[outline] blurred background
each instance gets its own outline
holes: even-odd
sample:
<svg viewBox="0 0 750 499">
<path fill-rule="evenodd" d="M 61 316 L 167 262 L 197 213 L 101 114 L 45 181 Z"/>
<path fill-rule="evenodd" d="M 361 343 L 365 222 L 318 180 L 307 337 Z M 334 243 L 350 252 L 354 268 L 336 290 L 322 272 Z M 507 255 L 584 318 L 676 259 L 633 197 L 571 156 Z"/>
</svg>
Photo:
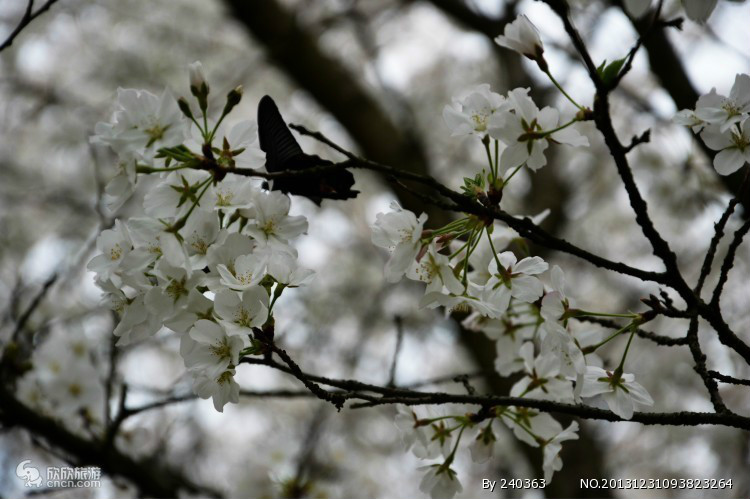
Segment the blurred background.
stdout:
<svg viewBox="0 0 750 499">
<path fill-rule="evenodd" d="M 117 88 L 171 89 L 176 96 L 188 94 L 187 64 L 201 60 L 218 108 L 228 90 L 241 83 L 246 93 L 233 119 L 253 119 L 261 95 L 272 94 L 287 121 L 312 128 L 366 157 L 407 170 L 433 174 L 452 187 L 484 166 L 484 150 L 476 137 L 452 138 L 441 113 L 453 96 L 478 83 L 490 83 L 496 93 L 527 85 L 539 105 L 557 106 L 565 117 L 575 114 L 533 64 L 491 42 L 507 22 L 524 12 L 540 29 L 552 73 L 579 102 L 591 106 L 592 87 L 554 14 L 542 2 L 487 0 L 161 0 L 61 0 L 28 26 L 0 58 L 0 339 L 4 345 L 15 331 L 33 340 L 33 365 L 52 364 L 69 350 L 91 371 L 91 393 L 105 410 L 107 393 L 113 406 L 126 384 L 128 408 L 172 397 L 180 400 L 127 418 L 116 443 L 120 451 L 157 467 L 162 466 L 231 497 L 417 497 L 423 462 L 404 452 L 393 422 L 394 407 L 337 411 L 317 399 L 262 396 L 264 391 L 302 388 L 294 379 L 262 366 L 240 366 L 238 380 L 248 394 L 219 414 L 209 401 L 181 398 L 192 393 L 174 335 L 161 333 L 146 342 L 115 350 L 112 341 L 113 318 L 84 266 L 94 253 L 95 237 L 115 219 L 141 215 L 143 188 L 115 215 L 100 206 L 103 186 L 116 172 L 115 156 L 88 143 L 96 122 L 109 119 Z M 308 373 L 386 384 L 397 340 L 397 316 L 403 321 L 403 342 L 394 379 L 398 386 L 458 373 L 490 373 L 472 382 L 479 391 L 507 393 L 512 382 L 493 375 L 494 343 L 462 328 L 457 320 L 416 306 L 424 288 L 413 283 L 386 284 L 381 273 L 386 256 L 370 243 L 370 224 L 394 199 L 416 212 L 428 212 L 432 228 L 450 217 L 368 172 L 355 171 L 360 197 L 348 202 L 324 202 L 320 208 L 303 198 L 293 198 L 293 212 L 309 217 L 309 233 L 297 240 L 301 264 L 317 272 L 311 284 L 284 295 L 277 310 L 277 338 Z M 706 26 L 685 20 L 682 30 L 660 31 L 646 39 L 632 70 L 612 97 L 612 110 L 622 142 L 651 128 L 651 141 L 631 153 L 633 169 L 658 228 L 673 245 L 685 275 L 694 283 L 714 226 L 738 180 L 718 178 L 706 153 L 688 131 L 669 122 L 676 110 L 693 107 L 697 96 L 714 88 L 727 95 L 737 73 L 750 69 L 750 4 L 722 0 Z M 664 427 L 582 421 L 581 439 L 564 445 L 564 466 L 545 491 L 500 491 L 500 497 L 610 497 L 617 492 L 579 490 L 580 478 L 733 478 L 733 489 L 711 492 L 714 497 L 747 497 L 750 492 L 750 435 L 739 430 L 709 427 Z M 589 128 L 590 149 L 552 148 L 547 166 L 533 175 L 524 169 L 502 201 L 506 211 L 524 216 L 550 209 L 544 228 L 607 258 L 654 270 L 661 268 L 635 222 L 626 196 L 598 132 Z M 713 410 L 686 347 L 665 348 L 636 338 L 628 361 L 655 400 L 655 411 Z M 564 268 L 570 291 L 580 308 L 618 312 L 644 310 L 638 301 L 659 289 L 633 279 L 607 273 L 574 259 L 533 247 L 533 252 Z M 597 63 L 625 56 L 644 23 L 629 19 L 618 1 L 575 1 L 573 16 Z M 3 422 L 0 432 L 0 497 L 21 497 L 26 491 L 14 472 L 19 461 L 30 458 L 37 466 L 59 465 L 71 459 L 70 450 L 48 443 L 38 429 Z M 540 453 L 501 433 L 493 461 L 474 464 L 465 448 L 457 455 L 456 468 L 465 489 L 461 497 L 492 497 L 480 487 L 482 478 L 532 478 L 541 475 Z M 748 340 L 748 271 L 750 244 L 741 247 L 722 302 L 727 321 Z M 707 326 L 700 336 L 711 369 L 747 379 L 750 370 L 715 341 L 715 335 Z M 35 492 L 49 497 L 126 497 L 138 491 L 127 479 L 106 476 L 101 489 Z M 0 40 L 14 29 L 28 4 L 21 0 L 5 0 L 0 3 Z M 741 412 L 749 407 L 748 387 L 720 385 L 727 406 Z M 622 497 L 706 497 L 701 491 L 623 491 Z M 652 330 L 668 336 L 683 336 L 688 323 L 673 319 L 649 324 Z M 88 430 L 77 413 L 52 415 L 84 439 Z M 305 150 L 336 161 L 342 157 L 306 138 L 299 139 Z M 40 396 L 24 375 L 17 383 L 16 394 L 26 402 Z M 664 1 L 664 19 L 684 15 L 678 2 Z M 450 381 L 429 387 L 464 393 L 463 385 Z M 76 366 L 59 366 L 60 380 Z M 729 222 L 732 231 L 744 214 Z"/>
</svg>

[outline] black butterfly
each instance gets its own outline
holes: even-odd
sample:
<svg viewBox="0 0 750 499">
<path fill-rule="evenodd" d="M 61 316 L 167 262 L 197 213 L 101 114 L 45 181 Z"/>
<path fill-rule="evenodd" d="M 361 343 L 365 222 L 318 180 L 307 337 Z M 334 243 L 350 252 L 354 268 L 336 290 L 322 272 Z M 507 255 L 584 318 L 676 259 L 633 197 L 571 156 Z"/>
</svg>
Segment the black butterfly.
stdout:
<svg viewBox="0 0 750 499">
<path fill-rule="evenodd" d="M 317 156 L 304 153 L 283 119 L 273 99 L 266 95 L 260 100 L 258 108 L 258 130 L 260 147 L 266 154 L 266 168 L 268 172 L 278 172 L 290 170 L 302 170 L 318 166 L 335 164 Z M 295 177 L 273 179 L 272 189 L 287 193 L 306 197 L 319 205 L 322 199 L 344 199 L 355 198 L 360 191 L 350 189 L 354 183 L 352 172 L 343 169 L 334 171 Z"/>
</svg>

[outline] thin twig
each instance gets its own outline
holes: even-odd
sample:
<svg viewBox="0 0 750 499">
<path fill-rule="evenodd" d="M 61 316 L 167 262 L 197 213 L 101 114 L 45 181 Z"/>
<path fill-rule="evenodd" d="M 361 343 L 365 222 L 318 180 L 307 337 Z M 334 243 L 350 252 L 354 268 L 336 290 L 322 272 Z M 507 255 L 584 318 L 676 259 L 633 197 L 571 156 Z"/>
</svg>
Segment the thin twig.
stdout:
<svg viewBox="0 0 750 499">
<path fill-rule="evenodd" d="M 710 376 L 724 383 L 733 384 L 737 385 L 750 386 L 750 380 L 746 379 L 742 379 L 722 374 L 716 371 L 710 370 L 707 372 Z"/>
<path fill-rule="evenodd" d="M 345 398 L 364 400 L 366 404 L 357 404 L 356 407 L 370 407 L 391 404 L 425 405 L 460 404 L 478 405 L 482 407 L 503 406 L 528 407 L 555 414 L 565 414 L 582 418 L 612 421 L 629 421 L 652 425 L 686 426 L 709 425 L 721 425 L 738 428 L 750 431 L 750 418 L 732 413 L 709 413 L 686 411 L 663 413 L 655 413 L 635 412 L 631 420 L 625 420 L 613 412 L 584 405 L 508 396 L 451 394 L 442 392 L 425 393 L 402 389 L 396 389 L 374 385 L 352 380 L 340 380 L 322 377 L 302 372 L 295 374 L 287 367 L 272 360 L 256 358 L 242 358 L 241 362 L 271 367 L 298 376 L 347 391 Z M 369 396 L 365 392 L 377 393 L 381 396 Z"/>
<path fill-rule="evenodd" d="M 698 281 L 693 291 L 699 296 L 706 279 L 710 272 L 713 261 L 718 245 L 724 234 L 724 230 L 728 221 L 735 210 L 748 186 L 750 175 L 750 167 L 746 167 L 746 172 L 742 183 L 736 194 L 730 201 L 726 209 L 718 221 L 714 226 L 715 232 L 711 240 L 705 257 L 702 265 Z"/>
<path fill-rule="evenodd" d="M 701 349 L 698 336 L 698 317 L 691 319 L 687 335 L 688 339 L 688 344 L 695 363 L 694 369 L 701 378 L 708 392 L 715 411 L 718 413 L 728 413 L 730 412 L 725 405 L 719 392 L 717 383 L 708 373 L 706 367 L 706 356 Z"/>
<path fill-rule="evenodd" d="M 736 231 L 730 244 L 720 270 L 719 280 L 713 292 L 710 307 L 718 310 L 721 295 L 723 288 L 727 281 L 729 272 L 734 265 L 734 261 L 737 250 L 741 244 L 743 239 L 750 229 L 750 220 L 748 220 Z"/>
<path fill-rule="evenodd" d="M 27 25 L 31 23 L 35 19 L 50 8 L 50 7 L 59 0 L 49 0 L 40 8 L 36 12 L 32 12 L 33 8 L 34 0 L 28 0 L 27 8 L 21 20 L 17 26 L 5 41 L 0 46 L 0 51 L 1 51 L 11 46 L 15 39 Z"/>
</svg>

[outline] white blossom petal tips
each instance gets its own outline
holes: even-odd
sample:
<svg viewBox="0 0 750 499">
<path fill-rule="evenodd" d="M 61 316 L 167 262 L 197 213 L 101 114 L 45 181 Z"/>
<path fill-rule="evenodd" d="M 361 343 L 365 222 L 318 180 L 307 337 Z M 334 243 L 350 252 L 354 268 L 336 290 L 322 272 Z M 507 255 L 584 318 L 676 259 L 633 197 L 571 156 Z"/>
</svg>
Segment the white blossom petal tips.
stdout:
<svg viewBox="0 0 750 499">
<path fill-rule="evenodd" d="M 543 71 L 546 67 L 543 56 L 543 45 L 537 29 L 525 15 L 519 15 L 514 21 L 506 25 L 503 34 L 498 36 L 493 40 L 499 45 L 511 49 L 528 58 L 537 61 L 539 65 L 545 64 Z"/>
<path fill-rule="evenodd" d="M 611 372 L 595 366 L 587 366 L 583 381 L 583 386 L 580 394 L 584 399 L 601 395 L 611 411 L 625 419 L 631 419 L 634 411 L 634 405 L 652 406 L 654 401 L 642 385 L 634 381 L 635 378 L 633 374 Z"/>
<path fill-rule="evenodd" d="M 427 219 L 427 215 L 423 213 L 417 218 L 413 212 L 401 208 L 395 201 L 391 206 L 394 211 L 387 213 L 381 213 L 377 215 L 375 224 L 373 225 L 372 242 L 377 246 L 391 250 L 391 256 L 385 267 L 385 277 L 390 282 L 398 282 L 404 275 L 416 259 L 421 247 L 421 237 L 424 225 Z"/>
</svg>

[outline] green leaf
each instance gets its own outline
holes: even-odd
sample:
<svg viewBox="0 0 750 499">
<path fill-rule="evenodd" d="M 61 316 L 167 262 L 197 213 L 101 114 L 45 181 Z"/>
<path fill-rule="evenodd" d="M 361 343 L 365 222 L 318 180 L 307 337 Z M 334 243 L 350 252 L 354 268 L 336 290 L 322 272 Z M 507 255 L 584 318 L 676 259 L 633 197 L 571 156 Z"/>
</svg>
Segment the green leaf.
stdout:
<svg viewBox="0 0 750 499">
<path fill-rule="evenodd" d="M 602 71 L 597 70 L 600 74 L 602 80 L 606 86 L 610 86 L 614 83 L 624 64 L 626 59 L 622 58 L 614 61 L 605 67 L 604 67 Z"/>
</svg>

